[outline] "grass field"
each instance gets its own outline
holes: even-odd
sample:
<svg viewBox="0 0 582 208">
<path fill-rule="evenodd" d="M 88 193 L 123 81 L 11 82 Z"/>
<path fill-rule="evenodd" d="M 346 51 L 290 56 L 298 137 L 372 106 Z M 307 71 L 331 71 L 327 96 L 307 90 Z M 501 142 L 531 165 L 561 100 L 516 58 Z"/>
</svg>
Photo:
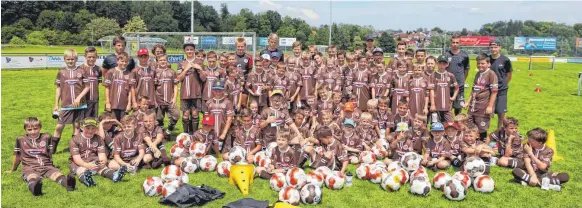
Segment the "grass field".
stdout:
<svg viewBox="0 0 582 208">
<path fill-rule="evenodd" d="M 562 187 L 562 192 L 544 191 L 539 188 L 528 187 L 508 182 L 512 177 L 511 170 L 498 167 L 492 167 L 491 175 L 496 182 L 495 192 L 488 194 L 477 193 L 471 188 L 466 199 L 461 202 L 454 202 L 444 199 L 441 192 L 433 189 L 428 197 L 417 197 L 410 194 L 408 184 L 396 193 L 383 191 L 378 185 L 367 181 L 355 180 L 354 186 L 337 191 L 323 188 L 323 203 L 317 207 L 495 207 L 503 206 L 512 207 L 580 207 L 582 184 L 580 174 L 582 170 L 581 138 L 582 134 L 582 97 L 576 96 L 578 71 L 582 71 L 580 65 L 556 63 L 556 71 L 527 71 L 527 63 L 515 63 L 514 68 L 523 70 L 514 72 L 509 93 L 509 115 L 520 119 L 520 131 L 523 135 L 527 130 L 537 127 L 555 130 L 560 155 L 566 159 L 552 164 L 551 169 L 570 173 L 571 181 Z M 3 71 L 1 79 L 2 101 L 1 107 L 2 113 L 1 123 L 2 149 L 1 159 L 2 175 L 2 207 L 140 207 L 158 207 L 158 197 L 144 197 L 141 191 L 141 185 L 147 176 L 159 176 L 162 170 L 143 170 L 134 176 L 128 175 L 120 184 L 114 184 L 100 177 L 96 177 L 97 187 L 91 188 L 79 185 L 76 191 L 70 193 L 52 181 L 46 180 L 44 184 L 44 195 L 36 198 L 31 195 L 20 177 L 20 170 L 10 174 L 3 173 L 10 167 L 13 158 L 12 153 L 16 137 L 23 134 L 22 123 L 23 119 L 30 116 L 38 116 L 44 123 L 42 132 L 52 133 L 56 122 L 50 117 L 54 100 L 54 78 L 57 70 L 22 70 L 20 71 Z M 207 207 L 219 207 L 244 197 L 226 178 L 220 178 L 214 173 L 199 172 L 190 175 L 190 184 L 196 185 L 205 184 L 227 193 L 224 198 L 207 204 Z M 273 202 L 277 200 L 278 193 L 271 191 L 267 180 L 256 179 L 247 197 Z M 71 135 L 71 127 L 67 126 L 58 152 L 54 157 L 55 163 L 64 173 L 68 173 L 68 153 L 61 152 L 69 140 L 66 135 Z M 534 93 L 535 84 L 540 84 L 542 93 Z M 496 117 L 492 123 L 491 129 L 496 128 Z M 471 70 L 469 80 L 473 79 L 475 71 Z M 354 172 L 356 166 L 350 166 L 349 171 Z M 430 178 L 435 174 L 429 170 Z M 450 174 L 456 170 L 450 169 Z M 473 60 L 471 65 L 476 66 Z"/>
</svg>

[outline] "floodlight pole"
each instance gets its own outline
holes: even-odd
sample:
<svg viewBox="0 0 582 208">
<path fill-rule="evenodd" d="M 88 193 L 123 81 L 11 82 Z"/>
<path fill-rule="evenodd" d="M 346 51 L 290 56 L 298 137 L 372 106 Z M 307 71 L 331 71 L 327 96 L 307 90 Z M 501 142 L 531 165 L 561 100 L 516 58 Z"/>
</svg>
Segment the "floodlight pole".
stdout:
<svg viewBox="0 0 582 208">
<path fill-rule="evenodd" d="M 330 0 L 330 18 L 329 31 L 329 35 L 328 46 L 331 45 L 331 41 L 332 25 L 332 0 Z"/>
<path fill-rule="evenodd" d="M 191 3 L 191 28 L 190 32 L 192 32 L 193 34 L 194 30 L 194 0 L 192 0 Z"/>
</svg>

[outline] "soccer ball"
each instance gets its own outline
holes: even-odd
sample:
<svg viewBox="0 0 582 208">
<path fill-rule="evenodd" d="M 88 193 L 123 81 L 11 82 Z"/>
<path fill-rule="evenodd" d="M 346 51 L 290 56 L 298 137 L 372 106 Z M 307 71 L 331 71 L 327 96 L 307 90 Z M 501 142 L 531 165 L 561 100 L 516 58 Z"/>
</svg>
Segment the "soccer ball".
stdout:
<svg viewBox="0 0 582 208">
<path fill-rule="evenodd" d="M 422 158 L 415 152 L 406 152 L 401 158 L 401 167 L 410 172 L 415 170 L 419 168 L 420 166 L 421 160 Z"/>
<path fill-rule="evenodd" d="M 359 159 L 361 163 L 368 164 L 372 164 L 376 162 L 376 155 L 374 154 L 370 151 L 362 151 L 360 154 Z"/>
<path fill-rule="evenodd" d="M 373 168 L 370 172 L 369 177 L 370 182 L 377 184 L 381 183 L 382 181 L 382 177 L 385 172 L 385 170 L 381 168 L 375 167 L 377 168 Z"/>
<path fill-rule="evenodd" d="M 244 162 L 246 162 L 246 150 L 243 148 L 239 146 L 234 146 L 236 147 L 232 147 L 229 152 L 229 156 L 228 160 L 233 164 L 240 164 Z"/>
<path fill-rule="evenodd" d="M 271 163 L 271 159 L 269 158 L 263 158 L 265 159 L 261 159 L 258 163 L 257 166 L 261 167 L 265 167 L 265 168 L 269 166 Z"/>
<path fill-rule="evenodd" d="M 443 190 L 446 198 L 450 200 L 456 201 L 460 201 L 464 199 L 465 198 L 467 193 L 466 189 L 463 184 L 459 180 L 453 179 L 445 183 Z"/>
<path fill-rule="evenodd" d="M 444 172 L 438 172 L 433 178 L 433 184 L 435 188 L 441 190 L 442 192 L 445 183 L 446 183 L 450 180 L 452 180 L 452 178 L 448 173 Z"/>
<path fill-rule="evenodd" d="M 484 161 L 480 158 L 475 156 L 468 158 L 464 165 L 464 171 L 465 171 L 473 178 L 484 174 L 486 169 L 486 165 Z"/>
<path fill-rule="evenodd" d="M 165 166 L 163 170 L 162 169 L 161 178 L 164 181 L 180 180 L 181 174 L 182 176 L 182 171 L 177 166 L 173 165 L 168 165 L 170 166 Z"/>
<path fill-rule="evenodd" d="M 267 155 L 266 157 L 266 152 L 264 151 L 260 151 L 256 153 L 255 154 L 253 160 L 254 158 L 254 164 L 257 166 L 264 167 L 260 165 L 260 161 L 264 159 L 268 159 Z"/>
<path fill-rule="evenodd" d="M 328 175 L 325 181 L 326 186 L 330 189 L 333 190 L 338 190 L 342 189 L 345 183 L 345 176 L 342 174 L 338 172 L 336 172 L 333 174 Z"/>
<path fill-rule="evenodd" d="M 231 163 L 227 161 L 221 161 L 217 166 L 217 172 L 218 176 L 223 177 L 229 177 L 231 165 Z"/>
<path fill-rule="evenodd" d="M 459 172 L 455 172 L 455 174 L 451 177 L 454 179 L 459 180 L 457 181 L 461 182 L 465 189 L 467 189 L 471 184 L 471 179 L 468 173 L 464 171 L 457 171 Z"/>
<path fill-rule="evenodd" d="M 325 179 L 324 180 L 324 176 L 322 173 L 315 171 L 311 171 L 307 173 L 307 177 L 306 179 L 308 183 L 309 184 L 313 184 L 319 187 L 322 187 L 323 184 Z"/>
<path fill-rule="evenodd" d="M 376 157 L 376 159 L 381 159 L 387 156 L 388 154 L 388 153 L 385 149 L 381 148 L 377 147 L 379 146 L 375 146 L 370 150 Z"/>
<path fill-rule="evenodd" d="M 207 155 L 200 159 L 200 166 L 201 170 L 208 172 L 214 171 L 216 167 L 217 163 L 217 161 L 215 157 L 211 155 Z"/>
<path fill-rule="evenodd" d="M 272 175 L 270 179 L 270 187 L 275 191 L 279 191 L 283 189 L 283 188 L 287 186 L 285 178 L 285 174 L 281 173 L 276 173 Z"/>
<path fill-rule="evenodd" d="M 189 182 L 189 178 L 188 173 L 184 172 L 182 172 L 182 175 L 180 177 L 180 181 L 183 183 L 187 183 Z"/>
<path fill-rule="evenodd" d="M 180 133 L 176 138 L 176 144 L 178 144 L 182 147 L 190 147 L 190 146 L 192 142 L 190 141 L 192 141 L 189 134 L 185 133 Z"/>
<path fill-rule="evenodd" d="M 186 149 L 185 147 L 178 143 L 175 143 L 170 150 L 170 153 L 173 158 L 176 158 L 182 156 L 182 154 Z"/>
<path fill-rule="evenodd" d="M 314 184 L 307 184 L 302 188 L 300 193 L 301 201 L 306 204 L 313 205 L 321 203 L 322 197 L 322 191 L 320 187 Z"/>
<path fill-rule="evenodd" d="M 401 182 L 400 180 L 401 185 L 402 185 L 406 184 L 409 180 L 410 177 L 407 171 L 403 169 L 400 169 L 396 171 L 399 172 L 401 176 Z"/>
<path fill-rule="evenodd" d="M 490 193 L 494 191 L 495 185 L 494 181 L 490 176 L 486 175 L 482 175 L 476 177 L 473 182 L 473 186 L 476 191 L 483 193 Z"/>
<path fill-rule="evenodd" d="M 431 186 L 430 182 L 428 178 L 420 177 L 411 182 L 410 192 L 415 195 L 426 196 L 430 193 L 431 187 Z"/>
<path fill-rule="evenodd" d="M 148 177 L 144 182 L 142 186 L 142 190 L 143 190 L 145 196 L 150 196 L 150 197 L 159 195 L 162 193 L 163 183 L 162 179 L 158 177 Z"/>
<path fill-rule="evenodd" d="M 288 170 L 285 177 L 287 184 L 296 188 L 299 189 L 304 186 L 307 182 L 306 179 L 306 175 L 304 171 L 302 169 L 298 168 L 293 168 L 289 170 Z"/>
<path fill-rule="evenodd" d="M 198 160 L 191 156 L 186 158 L 185 158 L 183 162 L 182 163 L 182 170 L 187 173 L 193 173 L 197 170 L 199 165 Z"/>
<path fill-rule="evenodd" d="M 326 166 L 323 166 L 319 167 L 314 171 L 322 173 L 324 177 L 324 181 L 326 179 L 328 175 L 333 174 L 333 171 L 327 167 Z"/>
<path fill-rule="evenodd" d="M 360 164 L 356 170 L 356 176 L 358 179 L 367 180 L 369 178 L 372 167 L 371 165 L 362 163 L 363 164 Z"/>
<path fill-rule="evenodd" d="M 386 168 L 387 172 L 391 172 L 396 171 L 396 170 L 401 168 L 400 166 L 400 162 L 398 161 L 394 161 L 390 163 L 389 163 Z"/>
<path fill-rule="evenodd" d="M 293 187 L 287 187 L 279 191 L 279 200 L 286 203 L 296 206 L 299 205 L 300 199 L 300 195 L 298 190 Z"/>
<path fill-rule="evenodd" d="M 376 161 L 373 165 L 372 167 L 378 169 L 384 169 L 384 171 L 387 167 L 385 163 L 381 161 Z"/>
<path fill-rule="evenodd" d="M 206 144 L 197 142 L 196 143 L 192 143 L 190 146 L 190 156 L 196 159 L 199 159 L 205 156 L 206 154 L 206 148 L 207 148 Z"/>
<path fill-rule="evenodd" d="M 166 181 L 163 186 L 162 189 L 162 193 L 163 197 L 166 197 L 172 194 L 181 186 L 182 186 L 182 182 L 179 180 L 173 180 L 169 181 Z"/>
<path fill-rule="evenodd" d="M 413 171 L 410 175 L 410 179 L 411 181 L 414 180 L 419 177 L 423 177 L 428 179 L 429 178 L 425 168 L 421 166 L 417 170 Z"/>
<path fill-rule="evenodd" d="M 392 172 L 385 176 L 382 180 L 381 186 L 384 190 L 391 191 L 397 191 L 400 189 L 402 178 L 403 177 L 400 171 L 394 171 L 396 172 Z"/>
<path fill-rule="evenodd" d="M 274 149 L 275 148 L 277 147 L 277 143 L 276 142 L 272 142 L 268 144 L 266 148 L 265 153 L 267 157 L 271 157 L 272 153 Z"/>
</svg>

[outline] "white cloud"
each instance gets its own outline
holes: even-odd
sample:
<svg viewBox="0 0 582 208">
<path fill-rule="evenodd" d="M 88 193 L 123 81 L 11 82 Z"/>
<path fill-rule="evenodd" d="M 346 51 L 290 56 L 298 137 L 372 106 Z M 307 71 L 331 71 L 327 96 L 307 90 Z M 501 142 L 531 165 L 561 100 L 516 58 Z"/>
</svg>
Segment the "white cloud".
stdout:
<svg viewBox="0 0 582 208">
<path fill-rule="evenodd" d="M 320 17 L 320 15 L 311 9 L 307 9 L 304 8 L 300 9 L 304 17 L 308 18 L 310 20 L 318 20 Z"/>
<path fill-rule="evenodd" d="M 278 4 L 270 0 L 259 0 L 259 4 L 261 8 L 269 10 L 281 9 L 283 6 L 280 4 Z"/>
</svg>

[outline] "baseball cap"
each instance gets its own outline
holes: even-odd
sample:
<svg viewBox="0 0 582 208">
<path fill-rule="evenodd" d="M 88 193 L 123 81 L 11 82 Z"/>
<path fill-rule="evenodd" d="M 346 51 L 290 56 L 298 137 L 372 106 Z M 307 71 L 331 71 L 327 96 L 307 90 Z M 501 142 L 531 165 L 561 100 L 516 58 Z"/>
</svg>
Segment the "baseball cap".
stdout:
<svg viewBox="0 0 582 208">
<path fill-rule="evenodd" d="M 210 115 L 204 115 L 204 117 L 202 121 L 202 124 L 205 125 L 214 125 L 215 121 L 214 122 L 214 117 Z"/>
<path fill-rule="evenodd" d="M 370 40 L 374 40 L 374 37 L 372 35 L 369 35 L 366 37 L 366 41 Z"/>
<path fill-rule="evenodd" d="M 444 127 L 441 123 L 437 122 L 435 122 L 431 124 L 431 131 L 444 131 Z"/>
<path fill-rule="evenodd" d="M 212 90 L 224 90 L 224 81 L 220 80 L 216 81 L 215 81 L 212 86 Z"/>
<path fill-rule="evenodd" d="M 407 131 L 409 130 L 408 125 L 408 124 L 404 122 L 400 122 L 396 125 L 396 128 L 395 132 L 402 132 Z"/>
<path fill-rule="evenodd" d="M 149 52 L 147 48 L 140 48 L 137 53 L 138 56 L 147 55 L 149 54 Z"/>
<path fill-rule="evenodd" d="M 349 119 L 345 119 L 343 123 L 343 125 L 352 125 L 350 126 L 355 127 L 356 125 L 354 121 L 355 120 Z"/>
<path fill-rule="evenodd" d="M 501 41 L 498 39 L 495 39 L 491 40 L 489 44 L 490 46 L 494 45 L 501 46 Z"/>
<path fill-rule="evenodd" d="M 459 125 L 455 122 L 449 122 L 445 123 L 444 127 L 445 129 L 449 127 L 452 127 L 458 130 L 459 129 Z"/>
<path fill-rule="evenodd" d="M 355 107 L 353 103 L 351 102 L 346 102 L 344 106 L 343 110 L 348 111 L 352 111 L 352 113 L 355 109 Z"/>
<path fill-rule="evenodd" d="M 440 55 L 439 57 L 438 55 L 437 62 L 447 62 L 448 64 L 448 58 L 444 55 Z"/>
<path fill-rule="evenodd" d="M 263 54 L 262 53 L 261 58 L 265 60 L 269 60 L 270 61 L 271 60 L 271 56 L 268 54 Z"/>
<path fill-rule="evenodd" d="M 374 54 L 376 54 L 378 52 L 382 54 L 383 54 L 383 50 L 380 48 L 374 48 L 372 52 Z"/>
<path fill-rule="evenodd" d="M 272 52 L 270 53 L 270 57 L 273 58 L 275 57 L 280 58 L 281 57 L 281 53 L 277 51 Z"/>
<path fill-rule="evenodd" d="M 86 118 L 83 120 L 82 125 L 83 127 L 90 126 L 97 126 L 97 122 L 95 118 L 87 117 L 89 118 Z"/>
<path fill-rule="evenodd" d="M 271 97 L 278 94 L 282 96 L 283 96 L 283 92 L 280 90 L 273 90 L 270 95 L 270 97 Z"/>
</svg>

